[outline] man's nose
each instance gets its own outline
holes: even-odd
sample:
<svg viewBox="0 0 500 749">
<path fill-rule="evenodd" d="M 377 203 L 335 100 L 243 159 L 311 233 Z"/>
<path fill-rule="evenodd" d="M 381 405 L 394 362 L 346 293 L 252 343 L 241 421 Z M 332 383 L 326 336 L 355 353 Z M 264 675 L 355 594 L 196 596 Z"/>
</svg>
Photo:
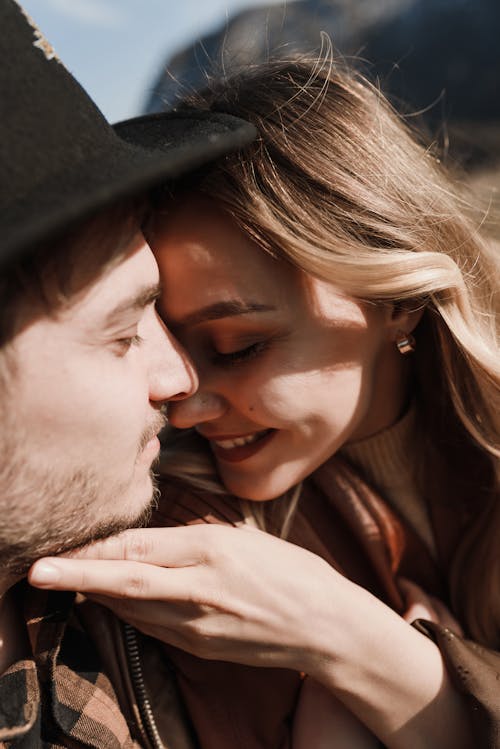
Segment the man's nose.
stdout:
<svg viewBox="0 0 500 749">
<path fill-rule="evenodd" d="M 186 351 L 165 326 L 157 314 L 155 313 L 154 329 L 153 334 L 149 339 L 150 351 L 149 371 L 148 372 L 150 401 L 165 402 L 187 398 L 195 393 L 198 387 L 198 378 L 193 364 Z"/>
</svg>

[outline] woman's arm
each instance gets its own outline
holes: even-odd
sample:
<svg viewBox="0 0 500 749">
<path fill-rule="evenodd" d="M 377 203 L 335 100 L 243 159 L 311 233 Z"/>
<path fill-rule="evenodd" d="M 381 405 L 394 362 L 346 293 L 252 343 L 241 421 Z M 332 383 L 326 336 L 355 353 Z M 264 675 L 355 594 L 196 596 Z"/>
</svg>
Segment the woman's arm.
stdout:
<svg viewBox="0 0 500 749">
<path fill-rule="evenodd" d="M 338 641 L 334 653 L 317 661 L 314 677 L 330 690 L 391 749 L 422 749 L 454 747 L 462 749 L 475 747 L 463 696 L 452 685 L 439 650 L 433 642 L 419 633 L 394 612 L 361 588 L 356 593 L 358 616 L 350 618 L 344 629 L 344 638 Z M 326 640 L 324 632 L 315 644 L 315 653 L 324 650 L 321 643 Z"/>
<path fill-rule="evenodd" d="M 255 666 L 278 666 L 306 672 L 330 690 L 390 749 L 465 749 L 473 746 L 463 699 L 450 682 L 438 647 L 368 592 L 343 577 L 320 558 L 305 550 L 257 530 L 201 525 L 191 527 L 132 530 L 75 554 L 71 557 L 38 561 L 31 570 L 29 582 L 40 587 L 77 590 L 89 593 L 143 631 L 204 658 L 232 661 Z"/>
<path fill-rule="evenodd" d="M 324 687 L 307 676 L 303 681 L 297 706 L 294 714 L 292 738 L 292 749 L 380 749 L 380 743 L 373 733 L 368 730 L 365 725 L 350 712 L 343 703 Z"/>
</svg>

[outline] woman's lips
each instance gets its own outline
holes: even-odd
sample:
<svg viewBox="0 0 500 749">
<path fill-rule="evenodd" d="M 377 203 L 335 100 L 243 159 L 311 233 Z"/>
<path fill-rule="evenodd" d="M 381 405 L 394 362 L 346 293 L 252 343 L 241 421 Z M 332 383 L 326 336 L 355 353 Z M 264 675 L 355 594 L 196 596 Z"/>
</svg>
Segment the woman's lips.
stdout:
<svg viewBox="0 0 500 749">
<path fill-rule="evenodd" d="M 268 444 L 276 433 L 276 429 L 268 429 L 244 435 L 230 436 L 211 437 L 209 441 L 212 450 L 214 454 L 218 459 L 229 462 L 240 462 L 252 456 Z"/>
</svg>

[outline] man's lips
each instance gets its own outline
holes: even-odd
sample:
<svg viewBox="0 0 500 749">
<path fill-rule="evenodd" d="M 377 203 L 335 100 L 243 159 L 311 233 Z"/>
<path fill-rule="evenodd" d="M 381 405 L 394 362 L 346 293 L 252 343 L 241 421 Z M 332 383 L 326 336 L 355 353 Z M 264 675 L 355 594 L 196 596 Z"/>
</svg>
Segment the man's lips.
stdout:
<svg viewBox="0 0 500 749">
<path fill-rule="evenodd" d="M 147 463 L 151 464 L 158 454 L 160 449 L 160 442 L 158 436 L 155 436 L 150 439 L 142 449 L 138 457 L 138 463 Z"/>
<path fill-rule="evenodd" d="M 269 443 L 276 433 L 276 429 L 266 429 L 260 431 L 243 434 L 229 435 L 215 435 L 207 436 L 203 435 L 209 442 L 213 452 L 216 457 L 221 460 L 231 462 L 239 462 L 252 456 Z"/>
<path fill-rule="evenodd" d="M 160 449 L 160 442 L 158 436 L 159 432 L 162 430 L 166 423 L 166 418 L 163 414 L 158 413 L 153 421 L 144 432 L 140 441 L 138 456 L 138 462 L 142 464 L 147 463 L 151 464 L 158 454 Z"/>
</svg>

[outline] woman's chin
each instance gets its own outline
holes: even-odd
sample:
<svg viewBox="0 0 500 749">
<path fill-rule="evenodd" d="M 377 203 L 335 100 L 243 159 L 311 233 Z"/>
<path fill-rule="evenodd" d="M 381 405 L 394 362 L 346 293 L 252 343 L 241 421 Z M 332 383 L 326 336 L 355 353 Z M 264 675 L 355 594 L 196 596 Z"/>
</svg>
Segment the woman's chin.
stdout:
<svg viewBox="0 0 500 749">
<path fill-rule="evenodd" d="M 257 502 L 265 502 L 274 500 L 281 496 L 296 484 L 290 481 L 275 481 L 263 482 L 262 479 L 253 481 L 248 476 L 243 480 L 233 476 L 229 476 L 226 472 L 220 470 L 219 473 L 225 487 L 229 493 L 241 499 Z"/>
</svg>

